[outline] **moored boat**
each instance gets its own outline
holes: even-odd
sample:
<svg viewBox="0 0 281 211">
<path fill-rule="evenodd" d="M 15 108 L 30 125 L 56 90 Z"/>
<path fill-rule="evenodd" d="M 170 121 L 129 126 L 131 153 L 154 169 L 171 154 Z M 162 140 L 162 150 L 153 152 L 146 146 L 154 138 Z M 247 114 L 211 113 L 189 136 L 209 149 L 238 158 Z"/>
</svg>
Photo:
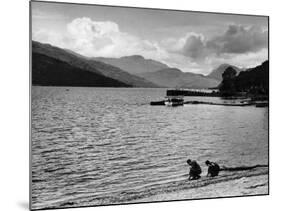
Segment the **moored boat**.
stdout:
<svg viewBox="0 0 281 211">
<path fill-rule="evenodd" d="M 166 98 L 165 102 L 164 102 L 166 106 L 182 106 L 184 103 L 184 97 L 182 96 L 166 96 Z"/>
<path fill-rule="evenodd" d="M 150 102 L 150 105 L 155 106 L 161 106 L 165 105 L 165 101 L 163 100 L 161 101 L 154 101 Z"/>
</svg>

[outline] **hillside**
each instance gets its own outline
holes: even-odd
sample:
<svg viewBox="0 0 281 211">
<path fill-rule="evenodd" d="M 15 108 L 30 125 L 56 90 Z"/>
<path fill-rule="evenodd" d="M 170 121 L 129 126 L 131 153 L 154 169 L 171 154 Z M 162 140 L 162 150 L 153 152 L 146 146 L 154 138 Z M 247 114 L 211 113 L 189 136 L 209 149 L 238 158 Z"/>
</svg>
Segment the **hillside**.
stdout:
<svg viewBox="0 0 281 211">
<path fill-rule="evenodd" d="M 42 54 L 36 53 L 32 53 L 32 85 L 59 86 L 73 86 L 108 87 L 129 87 L 129 85 L 93 72 L 87 71 L 83 69 L 77 68 L 65 62 L 47 56 Z"/>
<path fill-rule="evenodd" d="M 158 86 L 165 87 L 173 88 L 177 87 L 184 88 L 193 88 L 197 89 L 208 88 L 216 87 L 221 82 L 217 80 L 209 77 L 204 76 L 200 74 L 196 74 L 187 72 L 182 72 L 181 70 L 174 68 L 167 68 L 165 69 L 159 70 L 155 72 L 150 73 L 146 73 L 140 74 L 140 76 L 158 85 Z"/>
<path fill-rule="evenodd" d="M 237 93 L 241 92 L 249 94 L 260 95 L 268 95 L 269 93 L 269 64 L 268 60 L 257 66 L 253 68 L 250 68 L 235 75 L 235 71 L 234 69 L 230 67 L 224 72 L 223 76 L 223 80 L 219 86 L 220 88 L 220 92 L 229 95 L 234 95 Z"/>
<path fill-rule="evenodd" d="M 268 94 L 269 92 L 269 62 L 268 60 L 257 66 L 256 67 L 247 69 L 246 71 L 240 72 L 235 81 L 236 87 L 238 91 L 242 91 L 263 94 Z"/>
<path fill-rule="evenodd" d="M 218 66 L 218 67 L 211 71 L 211 73 L 207 75 L 209 77 L 217 80 L 222 81 L 222 75 L 225 70 L 229 67 L 231 67 L 236 70 L 237 74 L 240 74 L 238 73 L 244 70 L 242 69 L 241 69 L 235 66 L 227 64 L 222 64 Z"/>
<path fill-rule="evenodd" d="M 120 68 L 123 70 L 127 71 L 128 73 L 136 75 L 148 72 L 154 72 L 161 69 L 168 68 L 169 68 L 167 65 L 157 61 L 150 59 L 146 59 L 143 57 L 139 55 L 134 55 L 130 56 L 127 56 L 119 58 L 112 58 L 96 57 L 92 59 L 103 62 Z"/>
<path fill-rule="evenodd" d="M 32 53 L 36 53 L 45 55 L 52 58 L 59 60 L 79 69 L 85 70 L 99 74 L 104 76 L 110 78 L 117 80 L 124 84 L 135 87 L 156 87 L 156 85 L 142 78 L 128 73 L 117 67 L 97 61 L 92 60 L 82 56 L 72 53 L 71 51 L 52 46 L 48 44 L 43 44 L 32 40 Z"/>
</svg>

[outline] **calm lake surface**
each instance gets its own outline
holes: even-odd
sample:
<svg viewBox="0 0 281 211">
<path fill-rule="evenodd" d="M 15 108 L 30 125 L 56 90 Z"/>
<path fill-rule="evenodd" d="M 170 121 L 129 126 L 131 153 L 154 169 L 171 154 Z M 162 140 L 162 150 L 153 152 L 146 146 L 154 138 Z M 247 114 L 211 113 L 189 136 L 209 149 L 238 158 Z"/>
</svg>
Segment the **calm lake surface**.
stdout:
<svg viewBox="0 0 281 211">
<path fill-rule="evenodd" d="M 150 101 L 162 100 L 166 93 L 166 89 L 116 88 L 43 87 L 32 87 L 32 208 L 65 207 L 117 203 L 121 201 L 127 202 L 133 199 L 149 194 L 152 188 L 160 188 L 164 191 L 168 190 L 171 182 L 185 179 L 188 172 L 186 158 L 195 159 L 200 163 L 205 175 L 206 167 L 203 163 L 207 159 L 218 162 L 222 166 L 234 166 L 268 164 L 268 108 L 219 106 L 209 105 L 187 105 L 180 107 L 150 106 Z M 186 99 L 203 101 L 220 102 L 221 98 L 195 97 L 186 97 Z"/>
</svg>

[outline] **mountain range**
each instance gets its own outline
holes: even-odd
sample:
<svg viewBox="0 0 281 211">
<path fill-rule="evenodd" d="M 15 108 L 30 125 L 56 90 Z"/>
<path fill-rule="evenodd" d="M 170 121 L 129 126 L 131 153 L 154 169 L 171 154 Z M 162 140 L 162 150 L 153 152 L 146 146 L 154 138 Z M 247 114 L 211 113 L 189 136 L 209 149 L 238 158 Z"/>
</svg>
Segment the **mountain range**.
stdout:
<svg viewBox="0 0 281 211">
<path fill-rule="evenodd" d="M 140 74 L 140 76 L 158 85 L 158 86 L 162 86 L 172 88 L 178 87 L 179 88 L 196 88 L 194 89 L 210 88 L 218 86 L 220 82 L 219 80 L 204 76 L 204 75 L 187 72 L 183 72 L 180 70 L 176 68 L 165 68 L 167 69 L 162 69 L 155 72 L 152 72 Z"/>
<path fill-rule="evenodd" d="M 147 59 L 142 56 L 138 55 L 127 56 L 119 58 L 114 58 L 94 57 L 90 58 L 79 54 L 73 51 L 34 41 L 32 41 L 32 80 L 33 84 L 64 86 L 106 86 L 139 87 L 158 87 L 181 88 L 210 88 L 217 87 L 221 81 L 221 75 L 227 67 L 231 66 L 239 72 L 242 70 L 234 66 L 226 64 L 221 65 L 206 76 L 199 74 L 188 72 L 184 72 L 176 68 L 172 68 L 165 64 L 151 59 Z"/>
<path fill-rule="evenodd" d="M 91 58 L 94 60 L 103 62 L 120 68 L 128 73 L 136 75 L 149 72 L 153 72 L 161 69 L 168 68 L 170 67 L 167 65 L 157 61 L 150 59 L 146 59 L 142 56 L 138 55 L 134 55 L 130 56 L 127 56 L 119 58 L 113 58 L 97 57 Z"/>
<path fill-rule="evenodd" d="M 32 55 L 32 85 L 51 86 L 86 86 L 109 87 L 130 87 L 130 85 L 126 84 L 114 79 L 104 76 L 100 74 L 76 67 L 60 60 L 47 56 L 43 54 L 33 52 Z"/>
<path fill-rule="evenodd" d="M 143 78 L 133 75 L 117 67 L 98 61 L 93 60 L 83 56 L 76 53 L 72 53 L 71 51 L 56 47 L 49 44 L 43 44 L 32 40 L 32 54 L 39 54 L 44 55 L 62 62 L 66 63 L 74 68 L 95 73 L 102 76 L 113 79 L 122 83 L 126 86 L 139 87 L 158 87 L 149 81 L 148 81 Z M 89 86 L 96 86 L 96 84 L 93 84 Z M 38 58 L 36 57 L 31 60 Z"/>
</svg>

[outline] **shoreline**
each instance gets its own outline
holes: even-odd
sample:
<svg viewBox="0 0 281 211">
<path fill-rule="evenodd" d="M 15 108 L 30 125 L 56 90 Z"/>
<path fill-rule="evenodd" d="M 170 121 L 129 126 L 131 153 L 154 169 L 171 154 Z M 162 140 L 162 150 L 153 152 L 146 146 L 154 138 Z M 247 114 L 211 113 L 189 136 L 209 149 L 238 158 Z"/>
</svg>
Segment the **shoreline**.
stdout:
<svg viewBox="0 0 281 211">
<path fill-rule="evenodd" d="M 259 175 L 247 177 L 241 177 L 241 178 L 208 185 L 207 186 L 189 189 L 154 195 L 149 197 L 133 201 L 130 202 L 134 203 L 148 202 L 167 201 L 183 200 L 200 199 L 219 198 L 241 196 L 269 195 L 268 181 L 268 177 L 267 173 L 262 175 Z"/>
<path fill-rule="evenodd" d="M 148 190 L 146 187 L 139 189 L 138 188 L 125 191 L 120 191 L 112 192 L 109 196 L 108 194 L 94 195 L 87 193 L 87 196 L 82 196 L 75 198 L 66 198 L 63 200 L 52 200 L 46 207 L 45 202 L 34 205 L 33 209 L 51 209 L 76 207 L 78 202 L 84 206 L 98 206 L 120 204 L 129 204 L 150 202 L 149 203 L 165 201 L 174 201 L 198 199 L 205 199 L 229 197 L 264 195 L 269 195 L 269 189 L 268 187 L 269 183 L 268 166 L 253 168 L 255 169 L 224 172 L 219 175 L 219 176 L 211 178 L 202 175 L 201 179 L 197 180 L 192 180 L 182 179 L 169 182 L 159 186 L 152 185 Z"/>
</svg>

